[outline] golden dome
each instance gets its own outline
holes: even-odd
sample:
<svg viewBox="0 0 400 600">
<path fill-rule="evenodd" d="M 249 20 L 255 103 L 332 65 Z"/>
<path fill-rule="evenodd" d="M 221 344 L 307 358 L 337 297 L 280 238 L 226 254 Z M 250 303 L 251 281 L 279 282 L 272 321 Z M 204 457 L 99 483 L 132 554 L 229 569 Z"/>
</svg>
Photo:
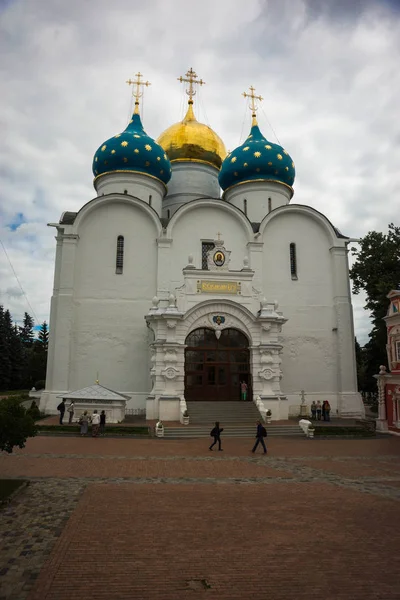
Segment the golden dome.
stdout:
<svg viewBox="0 0 400 600">
<path fill-rule="evenodd" d="M 197 121 L 193 111 L 192 101 L 189 101 L 187 113 L 182 121 L 173 125 L 164 131 L 160 136 L 157 141 L 165 151 L 168 157 L 171 162 L 186 161 L 198 162 L 210 164 L 220 169 L 223 160 L 227 153 L 223 142 L 219 136 L 208 126 Z"/>
</svg>

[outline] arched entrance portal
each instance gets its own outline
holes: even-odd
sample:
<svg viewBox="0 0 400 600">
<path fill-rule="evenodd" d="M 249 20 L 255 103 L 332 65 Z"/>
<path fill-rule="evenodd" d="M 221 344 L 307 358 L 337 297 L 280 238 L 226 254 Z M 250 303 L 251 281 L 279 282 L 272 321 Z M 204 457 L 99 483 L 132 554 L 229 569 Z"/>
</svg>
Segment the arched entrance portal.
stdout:
<svg viewBox="0 0 400 600">
<path fill-rule="evenodd" d="M 218 340 L 213 329 L 199 328 L 190 333 L 186 339 L 185 360 L 185 400 L 190 401 L 198 401 L 213 400 L 224 401 L 241 399 L 240 384 L 244 380 L 248 386 L 248 393 L 247 398 L 251 400 L 251 376 L 249 343 L 247 337 L 236 329 L 228 328 L 221 331 L 221 335 Z"/>
</svg>

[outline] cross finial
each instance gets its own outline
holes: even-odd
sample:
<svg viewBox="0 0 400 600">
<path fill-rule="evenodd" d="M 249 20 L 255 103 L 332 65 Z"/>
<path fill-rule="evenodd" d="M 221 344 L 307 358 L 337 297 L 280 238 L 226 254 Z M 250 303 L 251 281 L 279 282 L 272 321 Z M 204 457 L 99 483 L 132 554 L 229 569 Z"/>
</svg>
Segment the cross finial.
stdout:
<svg viewBox="0 0 400 600">
<path fill-rule="evenodd" d="M 134 114 L 139 114 L 139 100 L 143 95 L 143 91 L 141 91 L 141 87 L 145 86 L 147 87 L 152 84 L 148 81 L 143 81 L 140 79 L 144 76 L 139 72 L 135 75 L 136 79 L 134 80 L 129 79 L 125 82 L 129 85 L 136 86 L 136 90 L 134 87 L 132 95 L 135 99 L 135 105 Z"/>
<path fill-rule="evenodd" d="M 218 241 L 222 240 L 221 239 L 221 235 L 223 235 L 219 232 L 217 232 Z"/>
<path fill-rule="evenodd" d="M 256 104 L 256 100 L 260 101 L 260 103 L 263 99 L 264 98 L 260 95 L 255 95 L 255 88 L 252 86 L 249 87 L 250 93 L 242 92 L 244 93 L 242 95 L 246 98 L 250 98 L 250 109 L 252 112 L 253 121 L 253 125 L 258 123 L 255 122 L 256 117 L 256 112 L 258 108 Z"/>
<path fill-rule="evenodd" d="M 198 79 L 198 77 L 194 70 L 191 67 L 187 72 L 185 76 L 181 76 L 176 79 L 182 83 L 184 82 L 189 83 L 189 89 L 186 90 L 186 92 L 189 97 L 189 104 L 193 104 L 193 98 L 197 91 L 194 88 L 194 84 L 203 85 L 206 83 L 202 79 Z"/>
</svg>

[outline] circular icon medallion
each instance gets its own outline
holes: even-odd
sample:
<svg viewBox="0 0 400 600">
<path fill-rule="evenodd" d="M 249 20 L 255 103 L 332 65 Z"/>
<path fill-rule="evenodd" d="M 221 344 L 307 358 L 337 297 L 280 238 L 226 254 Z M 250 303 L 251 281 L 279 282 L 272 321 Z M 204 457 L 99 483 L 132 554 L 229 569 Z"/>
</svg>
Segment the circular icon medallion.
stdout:
<svg viewBox="0 0 400 600">
<path fill-rule="evenodd" d="M 219 267 L 223 266 L 225 262 L 225 254 L 221 251 L 219 250 L 215 252 L 213 258 L 214 264 Z"/>
</svg>

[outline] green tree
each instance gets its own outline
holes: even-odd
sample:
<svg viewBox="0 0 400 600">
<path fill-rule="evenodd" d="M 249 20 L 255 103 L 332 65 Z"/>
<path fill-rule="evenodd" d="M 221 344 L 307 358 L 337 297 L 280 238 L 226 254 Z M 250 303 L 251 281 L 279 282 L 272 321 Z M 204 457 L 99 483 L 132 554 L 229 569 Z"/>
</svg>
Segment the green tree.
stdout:
<svg viewBox="0 0 400 600">
<path fill-rule="evenodd" d="M 11 376 L 10 389 L 20 389 L 23 387 L 24 363 L 24 348 L 19 333 L 17 325 L 15 323 L 13 326 L 9 349 L 11 366 Z"/>
<path fill-rule="evenodd" d="M 46 374 L 47 361 L 48 339 L 49 335 L 47 323 L 44 321 L 39 330 L 38 339 L 34 342 L 30 365 L 30 374 L 34 382 L 41 380 L 45 380 Z"/>
<path fill-rule="evenodd" d="M 38 336 L 38 340 L 40 343 L 45 353 L 46 352 L 47 354 L 48 347 L 49 333 L 47 323 L 45 320 L 41 325 Z"/>
<path fill-rule="evenodd" d="M 20 328 L 20 335 L 22 342 L 26 348 L 32 347 L 34 340 L 34 334 L 33 330 L 34 326 L 34 321 L 32 317 L 26 312 L 24 314 L 23 324 Z"/>
<path fill-rule="evenodd" d="M 350 276 L 353 282 L 353 293 L 358 294 L 361 290 L 365 291 L 367 299 L 364 308 L 370 312 L 373 326 L 368 343 L 365 346 L 365 372 L 364 391 L 376 391 L 376 382 L 372 376 L 377 373 L 380 364 L 387 364 L 386 344 L 387 338 L 386 324 L 384 320 L 388 307 L 387 295 L 391 289 L 397 289 L 400 283 L 400 228 L 391 223 L 388 227 L 388 233 L 371 231 L 361 240 L 359 249 L 352 248 L 352 254 L 357 258 L 350 272 Z"/>
<path fill-rule="evenodd" d="M 358 391 L 365 391 L 366 367 L 366 354 L 364 348 L 361 347 L 356 338 L 355 339 L 355 347 L 356 363 L 357 373 Z"/>
<path fill-rule="evenodd" d="M 0 304 L 0 389 L 4 390 L 8 389 L 10 383 L 11 375 L 11 367 L 9 347 L 9 343 L 8 339 L 6 317 L 4 307 Z"/>
<path fill-rule="evenodd" d="M 8 453 L 12 453 L 14 447 L 24 448 L 27 438 L 35 436 L 37 431 L 34 421 L 17 399 L 9 397 L 0 401 L 0 451 L 4 451 Z"/>
</svg>

